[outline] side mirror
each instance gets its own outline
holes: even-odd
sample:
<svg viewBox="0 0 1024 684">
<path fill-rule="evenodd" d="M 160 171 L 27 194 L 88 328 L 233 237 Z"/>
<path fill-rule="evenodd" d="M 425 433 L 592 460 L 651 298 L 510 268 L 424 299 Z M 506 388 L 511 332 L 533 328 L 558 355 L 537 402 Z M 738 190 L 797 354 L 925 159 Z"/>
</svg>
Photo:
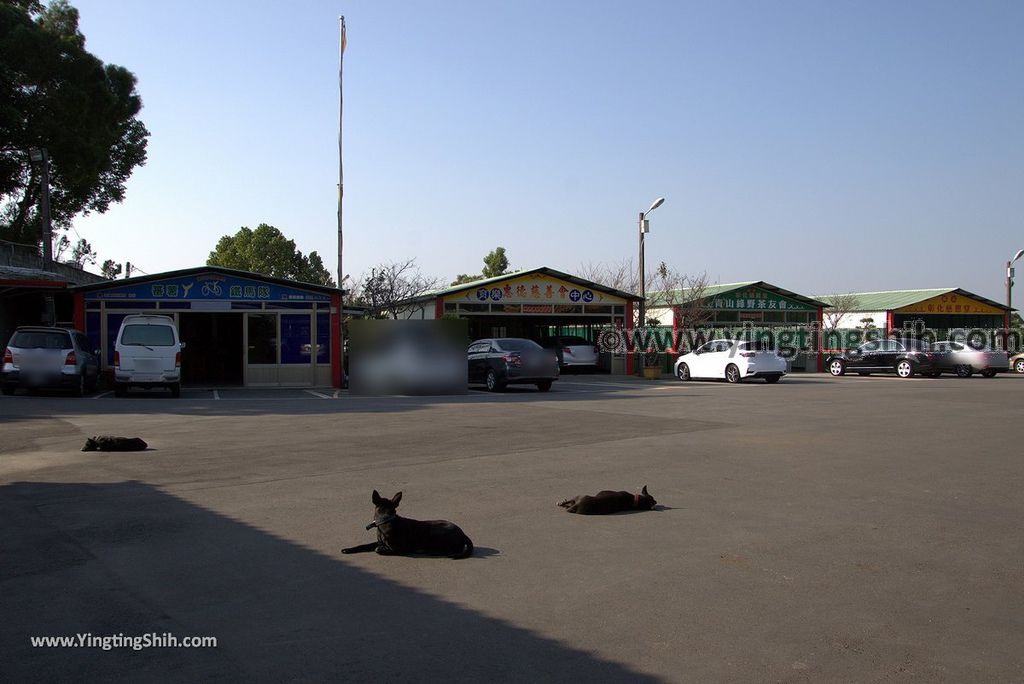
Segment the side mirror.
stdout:
<svg viewBox="0 0 1024 684">
<path fill-rule="evenodd" d="M 186 343 L 184 342 L 180 342 L 180 349 L 184 350 L 186 347 Z"/>
<path fill-rule="evenodd" d="M 93 355 L 97 356 L 98 357 L 102 355 L 102 351 L 100 349 L 97 349 L 93 350 Z"/>
</svg>

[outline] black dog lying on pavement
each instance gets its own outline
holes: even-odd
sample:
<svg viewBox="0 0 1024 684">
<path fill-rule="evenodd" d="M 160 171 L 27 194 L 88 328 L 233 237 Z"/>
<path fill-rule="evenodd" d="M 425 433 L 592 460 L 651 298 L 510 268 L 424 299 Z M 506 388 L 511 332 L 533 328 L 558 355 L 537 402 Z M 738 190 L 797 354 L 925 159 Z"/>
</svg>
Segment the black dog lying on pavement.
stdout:
<svg viewBox="0 0 1024 684">
<path fill-rule="evenodd" d="M 345 554 L 374 551 L 382 555 L 424 554 L 462 559 L 472 555 L 474 548 L 472 541 L 457 525 L 448 521 L 421 521 L 404 518 L 397 514 L 396 510 L 402 497 L 401 491 L 391 499 L 382 498 L 375 489 L 371 495 L 374 508 L 373 521 L 366 525 L 366 530 L 377 528 L 378 541 L 341 550 Z"/>
<path fill-rule="evenodd" d="M 601 515 L 634 510 L 652 510 L 657 502 L 648 492 L 645 485 L 640 494 L 634 494 L 624 491 L 617 491 L 603 490 L 592 496 L 588 495 L 581 495 L 562 501 L 558 505 L 567 508 L 568 512 L 586 515 Z"/>
<path fill-rule="evenodd" d="M 144 451 L 148 446 L 146 442 L 140 438 L 135 437 L 133 438 L 110 436 L 88 437 L 81 451 L 105 451 L 112 452 L 135 451 Z"/>
</svg>

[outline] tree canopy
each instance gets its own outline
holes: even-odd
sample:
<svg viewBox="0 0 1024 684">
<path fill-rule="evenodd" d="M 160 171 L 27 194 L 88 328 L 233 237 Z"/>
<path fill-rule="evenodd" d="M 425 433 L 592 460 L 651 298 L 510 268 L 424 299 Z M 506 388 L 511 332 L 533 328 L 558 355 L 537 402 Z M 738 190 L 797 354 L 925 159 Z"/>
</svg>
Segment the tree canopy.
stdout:
<svg viewBox="0 0 1024 684">
<path fill-rule="evenodd" d="M 498 246 L 483 258 L 484 266 L 482 273 L 474 275 L 468 274 L 459 274 L 451 284 L 458 285 L 482 279 L 495 277 L 509 273 L 509 263 L 504 246 Z"/>
<path fill-rule="evenodd" d="M 307 256 L 297 249 L 294 241 L 286 238 L 277 227 L 261 223 L 255 230 L 243 226 L 235 235 L 226 235 L 220 238 L 214 251 L 209 254 L 207 264 L 257 273 L 273 277 L 330 286 L 335 285 L 330 273 L 324 266 L 321 258 L 315 250 Z"/>
<path fill-rule="evenodd" d="M 56 0 L 45 7 L 33 0 L 7 0 L 0 3 L 0 153 L 0 238 L 36 244 L 41 240 L 38 221 L 41 165 L 30 160 L 30 148 L 46 148 L 50 159 L 50 210 L 53 227 L 66 228 L 78 213 L 103 212 L 124 198 L 125 184 L 135 167 L 145 164 L 149 132 L 137 116 L 142 107 L 134 75 L 124 67 L 106 64 L 85 49 L 85 38 L 78 30 L 79 12 L 64 0 Z"/>
</svg>

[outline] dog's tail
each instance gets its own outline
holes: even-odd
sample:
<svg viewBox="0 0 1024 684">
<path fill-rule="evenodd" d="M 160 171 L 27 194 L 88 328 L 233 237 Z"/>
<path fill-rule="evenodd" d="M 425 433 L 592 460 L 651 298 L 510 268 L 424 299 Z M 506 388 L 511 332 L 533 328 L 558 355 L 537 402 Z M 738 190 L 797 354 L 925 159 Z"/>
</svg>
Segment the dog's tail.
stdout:
<svg viewBox="0 0 1024 684">
<path fill-rule="evenodd" d="M 474 550 L 474 545 L 470 538 L 463 533 L 464 541 L 465 545 L 463 551 L 458 554 L 451 557 L 453 559 L 463 559 L 468 557 L 472 555 Z"/>
</svg>

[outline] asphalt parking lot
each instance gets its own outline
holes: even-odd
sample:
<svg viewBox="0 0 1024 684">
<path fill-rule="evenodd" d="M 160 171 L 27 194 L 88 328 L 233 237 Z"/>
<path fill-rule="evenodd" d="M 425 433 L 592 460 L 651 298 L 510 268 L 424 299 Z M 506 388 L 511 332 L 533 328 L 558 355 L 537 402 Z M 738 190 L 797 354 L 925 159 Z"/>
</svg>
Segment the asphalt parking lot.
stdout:
<svg viewBox="0 0 1024 684">
<path fill-rule="evenodd" d="M 0 396 L 0 680 L 518 681 L 1021 681 L 1024 676 L 1024 534 L 1024 462 L 1021 458 L 1024 376 L 916 378 L 792 375 L 777 384 L 655 381 L 579 376 L 563 378 L 545 395 L 528 388 L 444 398 L 356 397 L 332 390 L 184 390 L 181 396 Z M 477 552 L 469 560 L 340 555 L 340 548 L 368 541 L 371 491 L 405 493 L 399 512 L 411 518 L 454 520 L 473 538 Z M 162 634 L 217 637 L 217 648 L 33 648 L 30 636 Z M 573 516 L 554 505 L 562 498 L 609 488 L 638 491 L 645 483 L 660 505 L 657 511 L 601 517 Z M 152 448 L 142 453 L 81 453 L 83 439 L 94 434 L 141 436 Z"/>
</svg>

